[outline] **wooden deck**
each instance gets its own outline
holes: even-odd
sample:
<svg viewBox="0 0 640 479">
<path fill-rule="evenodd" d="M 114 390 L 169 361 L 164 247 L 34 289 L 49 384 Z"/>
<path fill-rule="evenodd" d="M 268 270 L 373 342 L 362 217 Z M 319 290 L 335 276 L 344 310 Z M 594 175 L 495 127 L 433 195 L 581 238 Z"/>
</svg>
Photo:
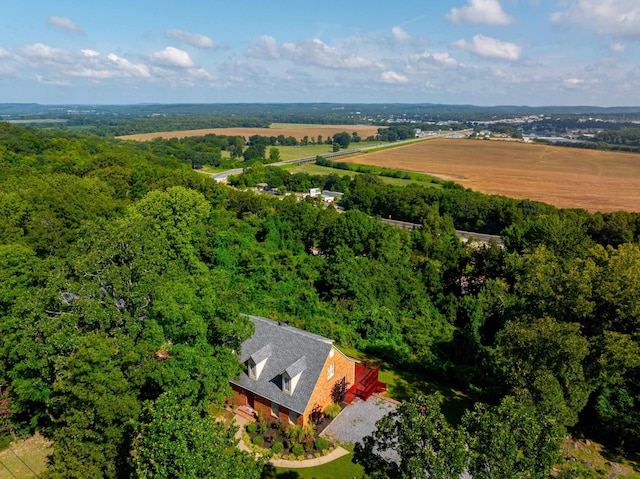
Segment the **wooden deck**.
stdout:
<svg viewBox="0 0 640 479">
<path fill-rule="evenodd" d="M 365 362 L 355 365 L 355 382 L 347 392 L 345 398 L 345 402 L 350 403 L 357 397 L 366 401 L 369 397 L 375 393 L 386 391 L 386 383 L 381 382 L 378 380 L 379 370 L 379 366 L 374 366 L 368 363 Z"/>
</svg>

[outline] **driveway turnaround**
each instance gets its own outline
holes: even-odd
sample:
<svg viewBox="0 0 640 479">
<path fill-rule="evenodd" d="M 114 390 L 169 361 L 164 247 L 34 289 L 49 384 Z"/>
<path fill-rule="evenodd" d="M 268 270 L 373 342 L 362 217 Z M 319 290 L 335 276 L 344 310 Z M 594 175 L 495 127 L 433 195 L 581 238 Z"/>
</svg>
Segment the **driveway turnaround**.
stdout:
<svg viewBox="0 0 640 479">
<path fill-rule="evenodd" d="M 337 440 L 344 443 L 354 443 L 361 442 L 364 437 L 371 434 L 376 428 L 375 423 L 384 416 L 396 409 L 397 405 L 393 403 L 378 397 L 372 396 L 366 401 L 357 399 L 343 410 L 322 433 L 321 435 Z"/>
</svg>

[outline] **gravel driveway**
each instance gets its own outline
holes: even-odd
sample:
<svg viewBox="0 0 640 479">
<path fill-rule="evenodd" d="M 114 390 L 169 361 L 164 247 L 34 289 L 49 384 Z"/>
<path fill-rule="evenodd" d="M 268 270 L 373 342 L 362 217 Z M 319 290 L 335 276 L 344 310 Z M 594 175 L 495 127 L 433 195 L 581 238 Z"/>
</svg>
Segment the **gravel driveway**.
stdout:
<svg viewBox="0 0 640 479">
<path fill-rule="evenodd" d="M 363 437 L 371 434 L 375 429 L 375 423 L 385 415 L 396 409 L 396 405 L 388 401 L 376 397 L 372 397 L 365 401 L 357 399 L 350 405 L 345 408 L 321 434 L 323 436 L 331 437 L 344 443 L 351 443 L 362 442 Z"/>
</svg>

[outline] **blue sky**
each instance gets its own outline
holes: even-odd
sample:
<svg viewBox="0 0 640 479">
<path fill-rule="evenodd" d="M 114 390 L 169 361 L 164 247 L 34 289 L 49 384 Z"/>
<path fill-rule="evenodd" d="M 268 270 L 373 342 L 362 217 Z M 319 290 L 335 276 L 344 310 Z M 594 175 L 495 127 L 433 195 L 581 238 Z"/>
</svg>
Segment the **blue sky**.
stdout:
<svg viewBox="0 0 640 479">
<path fill-rule="evenodd" d="M 640 0 L 430 0 L 394 2 L 373 0 L 306 2 L 287 0 L 256 1 L 138 0 L 24 0 L 4 3 L 0 17 L 0 102 L 76 103 L 93 104 L 215 102 L 382 102 L 477 104 L 640 106 Z"/>
</svg>

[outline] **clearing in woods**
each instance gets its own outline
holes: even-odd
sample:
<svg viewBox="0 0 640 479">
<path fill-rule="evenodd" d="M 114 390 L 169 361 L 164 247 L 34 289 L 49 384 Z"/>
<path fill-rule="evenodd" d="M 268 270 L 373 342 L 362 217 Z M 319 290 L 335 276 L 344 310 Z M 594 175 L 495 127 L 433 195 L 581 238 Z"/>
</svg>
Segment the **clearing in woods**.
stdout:
<svg viewBox="0 0 640 479">
<path fill-rule="evenodd" d="M 43 473 L 47 465 L 47 457 L 52 451 L 52 444 L 49 440 L 44 438 L 39 432 L 34 435 L 26 439 L 18 440 L 12 443 L 9 448 L 0 451 L 0 479 L 26 479 L 36 477 Z"/>
<path fill-rule="evenodd" d="M 479 192 L 502 195 L 514 198 L 537 200 L 563 208 L 582 208 L 592 212 L 598 211 L 605 212 L 620 211 L 640 212 L 640 154 L 589 150 L 576 148 L 521 143 L 517 142 L 458 139 L 436 139 L 372 153 L 350 156 L 349 162 L 420 172 L 435 177 L 455 182 Z"/>
<path fill-rule="evenodd" d="M 346 132 L 350 134 L 356 131 L 363 140 L 372 135 L 376 136 L 379 126 L 363 125 L 311 125 L 275 124 L 270 128 L 220 128 L 189 130 L 181 131 L 148 133 L 122 136 L 117 138 L 128 140 L 145 141 L 155 138 L 181 138 L 193 136 L 203 136 L 207 134 L 212 134 L 232 136 L 242 136 L 248 139 L 251 135 L 260 135 L 269 137 L 274 136 L 284 135 L 285 137 L 292 136 L 299 140 L 307 136 L 309 140 L 316 138 L 320 135 L 325 139 L 332 136 L 337 133 Z"/>
</svg>

